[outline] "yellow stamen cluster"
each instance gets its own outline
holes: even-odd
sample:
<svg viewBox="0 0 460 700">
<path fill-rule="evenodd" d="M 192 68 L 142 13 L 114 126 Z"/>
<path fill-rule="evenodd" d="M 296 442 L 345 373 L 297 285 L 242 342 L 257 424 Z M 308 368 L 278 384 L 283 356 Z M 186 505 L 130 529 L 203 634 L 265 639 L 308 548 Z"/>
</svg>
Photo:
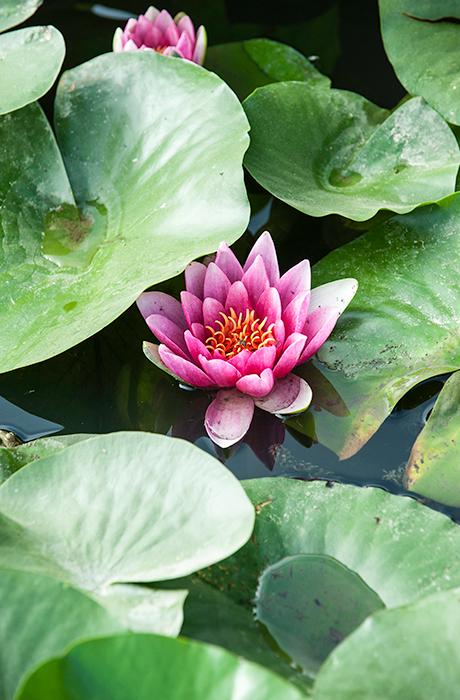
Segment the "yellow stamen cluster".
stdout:
<svg viewBox="0 0 460 700">
<path fill-rule="evenodd" d="M 212 352 L 217 350 L 225 359 L 230 359 L 245 349 L 253 352 L 259 348 L 276 344 L 276 340 L 273 334 L 274 324 L 270 324 L 264 331 L 267 321 L 267 316 L 262 320 L 255 318 L 255 311 L 247 309 L 244 316 L 241 312 L 237 315 L 232 307 L 228 315 L 220 311 L 221 321 L 216 319 L 215 328 L 206 325 L 209 335 L 205 342 L 206 347 Z"/>
</svg>

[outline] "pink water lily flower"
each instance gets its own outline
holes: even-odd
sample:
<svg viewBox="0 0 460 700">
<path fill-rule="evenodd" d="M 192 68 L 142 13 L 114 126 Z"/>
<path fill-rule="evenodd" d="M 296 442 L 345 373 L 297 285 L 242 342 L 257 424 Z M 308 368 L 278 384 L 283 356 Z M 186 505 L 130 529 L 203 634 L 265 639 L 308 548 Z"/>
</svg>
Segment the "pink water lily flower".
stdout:
<svg viewBox="0 0 460 700">
<path fill-rule="evenodd" d="M 151 343 L 144 343 L 145 353 L 150 360 L 182 382 L 197 388 L 218 391 L 205 414 L 205 428 L 210 438 L 220 447 L 227 447 L 239 441 L 246 433 L 251 423 L 256 406 L 270 413 L 289 414 L 305 410 L 311 402 L 312 392 L 306 381 L 291 372 L 312 357 L 329 336 L 341 314 L 357 291 L 357 280 L 350 278 L 331 282 L 310 290 L 310 263 L 304 259 L 280 277 L 277 256 L 271 235 L 266 231 L 257 239 L 243 267 L 225 242 L 220 245 L 214 261 L 206 265 L 193 261 L 185 270 L 186 291 L 181 292 L 181 301 L 161 292 L 148 292 L 141 295 L 137 304 L 149 327 L 160 342 L 158 346 Z"/>
<path fill-rule="evenodd" d="M 163 54 L 187 59 L 201 65 L 203 64 L 207 43 L 206 31 L 202 25 L 196 32 L 191 19 L 183 12 L 177 14 L 173 19 L 167 10 L 159 10 L 151 5 L 146 12 L 138 17 L 129 19 L 124 30 L 118 28 L 114 34 L 113 43 L 114 52 L 144 50 L 152 50 Z"/>
</svg>

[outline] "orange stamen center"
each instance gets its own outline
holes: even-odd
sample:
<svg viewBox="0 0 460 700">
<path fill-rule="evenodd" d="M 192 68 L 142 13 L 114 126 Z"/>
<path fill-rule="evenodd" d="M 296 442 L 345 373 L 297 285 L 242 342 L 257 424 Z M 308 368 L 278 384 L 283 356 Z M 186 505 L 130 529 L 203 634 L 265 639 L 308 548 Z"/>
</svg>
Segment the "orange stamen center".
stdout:
<svg viewBox="0 0 460 700">
<path fill-rule="evenodd" d="M 222 321 L 216 320 L 215 327 L 205 326 L 209 333 L 205 343 L 208 350 L 219 352 L 225 359 L 230 359 L 245 349 L 250 351 L 254 351 L 261 347 L 270 346 L 276 344 L 276 340 L 273 334 L 274 323 L 266 327 L 267 317 L 262 320 L 255 318 L 255 311 L 247 309 L 244 316 L 241 312 L 237 315 L 233 308 L 230 308 L 230 314 L 220 313 Z"/>
</svg>

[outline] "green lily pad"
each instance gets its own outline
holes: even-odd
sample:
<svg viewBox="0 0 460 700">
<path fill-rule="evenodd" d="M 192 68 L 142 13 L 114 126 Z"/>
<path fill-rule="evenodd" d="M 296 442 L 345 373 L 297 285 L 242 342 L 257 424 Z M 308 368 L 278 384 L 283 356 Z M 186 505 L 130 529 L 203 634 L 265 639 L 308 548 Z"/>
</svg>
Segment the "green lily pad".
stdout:
<svg viewBox="0 0 460 700">
<path fill-rule="evenodd" d="M 63 36 L 57 29 L 51 26 L 41 26 L 22 29 L 0 36 L 0 57 L 2 69 L 0 73 L 0 115 L 16 110 L 42 97 L 51 87 L 55 81 L 62 65 L 65 54 L 65 45 Z"/>
<path fill-rule="evenodd" d="M 73 444 L 94 436 L 82 434 L 80 435 L 66 435 L 39 439 L 11 448 L 0 447 L 0 484 L 13 473 L 29 463 L 48 456 L 52 455 Z"/>
<path fill-rule="evenodd" d="M 20 696 L 21 700 L 42 700 L 52 693 L 61 700 L 99 700 L 106 697 L 112 700 L 151 700 L 156 697 L 171 700 L 212 700 L 216 698 L 222 700 L 300 700 L 305 697 L 298 689 L 270 672 L 216 647 L 182 639 L 170 639 L 153 635 L 120 635 L 109 638 L 88 641 L 74 648 L 64 657 L 51 662 L 37 671 L 27 684 Z"/>
<path fill-rule="evenodd" d="M 315 700 L 432 700 L 456 700 L 460 681 L 460 591 L 452 590 L 433 595 L 404 607 L 378 612 L 369 619 L 334 651 L 319 672 L 313 696 Z"/>
<path fill-rule="evenodd" d="M 207 49 L 205 66 L 210 70 L 218 74 L 236 93 L 240 99 L 244 99 L 257 88 L 274 82 L 285 81 L 305 81 L 312 85 L 330 87 L 330 79 L 320 73 L 305 56 L 293 48 L 284 44 L 267 39 L 252 39 L 247 41 L 235 42 L 213 46 Z"/>
<path fill-rule="evenodd" d="M 56 131 L 65 166 L 51 129 L 36 104 L 0 118 L 0 232 L 4 235 L 0 258 L 0 372 L 36 362 L 67 349 L 103 328 L 133 303 L 142 290 L 183 270 L 191 259 L 214 250 L 222 239 L 232 242 L 244 231 L 249 213 L 241 164 L 248 143 L 247 122 L 238 99 L 219 78 L 191 62 L 174 60 L 153 52 L 105 54 L 63 75 L 56 98 Z"/>
<path fill-rule="evenodd" d="M 83 440 L 30 463 L 10 477 L 0 488 L 0 566 L 51 577 L 84 593 L 98 603 L 124 628 L 171 635 L 179 634 L 183 619 L 182 607 L 186 594 L 185 590 L 157 590 L 136 584 L 186 575 L 203 566 L 227 556 L 245 543 L 253 528 L 254 510 L 238 481 L 212 457 L 187 442 L 162 436 L 134 432 L 104 435 Z"/>
<path fill-rule="evenodd" d="M 257 592 L 255 611 L 257 619 L 265 625 L 278 644 L 301 669 L 315 673 L 335 646 L 352 632 L 371 614 L 384 606 L 378 595 L 364 583 L 358 575 L 330 556 L 306 554 L 300 554 L 282 559 L 266 569 L 261 576 Z"/>
<path fill-rule="evenodd" d="M 239 605 L 251 611 L 256 598 L 256 619 L 266 624 L 284 653 L 278 656 L 292 676 L 294 661 L 304 664 L 304 670 L 313 675 L 328 652 L 367 615 L 382 606 L 395 607 L 435 592 L 460 585 L 460 565 L 457 554 L 460 541 L 460 529 L 448 518 L 423 506 L 414 500 L 395 496 L 379 489 L 336 484 L 331 488 L 322 482 L 307 482 L 278 478 L 244 481 L 245 489 L 255 506 L 257 515 L 254 534 L 242 550 L 227 560 L 200 573 L 201 577 Z M 302 634 L 301 640 L 290 637 L 289 628 Z M 298 568 L 296 572 L 288 570 L 293 560 Z M 277 605 L 272 597 L 281 594 Z M 297 672 L 300 680 L 306 674 Z"/>
<path fill-rule="evenodd" d="M 0 593 L 2 604 L 2 614 L 0 618 L 0 699 L 11 700 L 15 697 L 21 683 L 25 681 L 26 677 L 42 663 L 66 651 L 71 644 L 95 636 L 109 635 L 124 630 L 122 626 L 88 595 L 71 587 L 67 584 L 46 576 L 17 571 L 0 569 Z"/>
<path fill-rule="evenodd" d="M 460 90 L 460 57 L 458 51 L 460 36 L 460 9 L 457 0 L 379 0 L 382 34 L 385 50 L 400 81 L 409 93 L 422 96 L 451 123 L 460 125 L 460 103 L 456 93 Z"/>
<path fill-rule="evenodd" d="M 395 216 L 327 256 L 313 268 L 313 286 L 339 278 L 353 276 L 360 282 L 357 294 L 343 315 L 330 339 L 323 345 L 313 366 L 324 378 L 320 397 L 315 398 L 316 379 L 308 364 L 299 371 L 306 378 L 311 376 L 313 392 L 315 430 L 318 440 L 332 449 L 342 458 L 352 456 L 372 436 L 405 393 L 422 380 L 460 369 L 460 345 L 458 341 L 458 330 L 460 323 L 460 282 L 457 272 L 457 261 L 460 255 L 460 195 L 453 195 L 434 205 L 425 207 L 404 216 Z"/>
<path fill-rule="evenodd" d="M 44 0 L 2 0 L 0 7 L 0 32 L 20 24 L 34 14 L 41 5 Z"/>
<path fill-rule="evenodd" d="M 408 489 L 450 506 L 460 507 L 460 436 L 459 432 L 460 418 L 460 372 L 456 372 L 451 376 L 443 387 L 427 423 L 414 444 L 408 463 L 406 476 Z"/>
<path fill-rule="evenodd" d="M 459 150 L 454 136 L 442 117 L 420 98 L 409 99 L 391 113 L 376 106 L 357 94 L 340 90 L 317 89 L 300 82 L 272 84 L 258 89 L 244 101 L 244 105 L 251 127 L 251 144 L 244 162 L 251 175 L 269 192 L 302 212 L 314 216 L 323 216 L 334 213 L 359 221 L 369 219 L 382 209 L 402 213 L 409 212 L 423 202 L 436 200 L 454 191 L 459 162 Z"/>
</svg>

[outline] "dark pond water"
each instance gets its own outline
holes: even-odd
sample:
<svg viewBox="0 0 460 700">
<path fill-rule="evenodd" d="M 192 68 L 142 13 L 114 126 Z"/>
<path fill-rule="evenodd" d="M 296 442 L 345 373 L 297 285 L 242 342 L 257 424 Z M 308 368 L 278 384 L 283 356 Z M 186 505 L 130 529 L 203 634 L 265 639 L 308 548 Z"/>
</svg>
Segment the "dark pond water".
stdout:
<svg viewBox="0 0 460 700">
<path fill-rule="evenodd" d="M 97 433 L 122 430 L 147 430 L 185 437 L 212 454 L 216 449 L 204 434 L 203 415 L 209 400 L 203 393 L 183 390 L 146 360 L 142 352 L 142 340 L 152 338 L 136 309 L 132 308 L 105 330 L 69 351 L 45 362 L 0 376 L 0 395 L 22 409 L 62 425 L 65 433 Z M 168 8 L 174 11 L 185 10 L 198 22 L 207 26 L 210 43 L 260 36 L 277 38 L 295 46 L 309 56 L 317 56 L 317 66 L 332 77 L 334 86 L 359 92 L 382 106 L 391 107 L 404 95 L 382 50 L 376 2 L 355 1 L 329 2 L 284 0 L 281 10 L 270 10 L 255 2 L 184 0 L 179 3 L 168 1 Z M 258 414 L 244 443 L 225 451 L 217 450 L 217 456 L 241 479 L 272 475 L 337 480 L 364 485 L 377 485 L 396 493 L 403 493 L 402 477 L 412 444 L 423 426 L 445 379 L 441 377 L 419 385 L 404 398 L 370 441 L 352 458 L 340 462 L 333 452 L 267 414 Z M 313 263 L 329 252 L 362 232 L 338 217 L 311 218 L 267 197 L 251 180 L 247 184 L 253 208 L 250 229 L 234 248 L 243 257 L 251 245 L 254 234 L 268 227 L 275 239 L 283 269 L 306 257 Z M 113 19 L 121 10 L 137 15 L 145 9 L 143 2 L 112 2 L 113 9 L 88 3 L 48 1 L 29 23 L 55 25 L 64 33 L 67 45 L 66 67 L 70 67 L 110 49 L 114 30 L 122 20 Z M 17 412 L 15 408 L 0 402 L 0 428 L 6 427 L 29 439 L 40 433 L 41 426 Z M 179 278 L 160 286 L 164 290 L 177 295 L 183 286 Z M 433 503 L 437 507 L 460 520 L 460 510 L 448 509 Z M 44 108 L 51 114 L 52 94 L 43 100 Z"/>
</svg>

